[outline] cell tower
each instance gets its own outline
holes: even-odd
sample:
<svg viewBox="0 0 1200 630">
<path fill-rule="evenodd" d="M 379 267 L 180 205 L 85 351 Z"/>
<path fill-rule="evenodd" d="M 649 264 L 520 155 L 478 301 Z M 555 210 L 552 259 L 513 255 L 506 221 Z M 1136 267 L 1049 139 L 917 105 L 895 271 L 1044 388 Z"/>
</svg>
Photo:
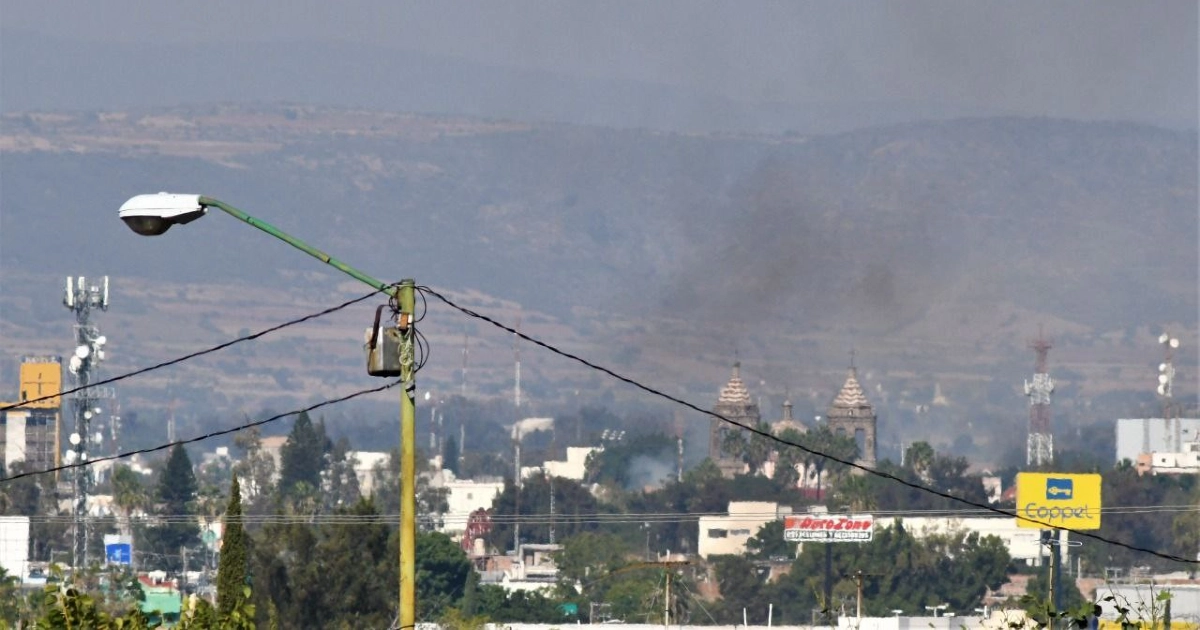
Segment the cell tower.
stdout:
<svg viewBox="0 0 1200 630">
<path fill-rule="evenodd" d="M 460 395 L 465 399 L 467 395 L 467 385 L 468 363 L 469 352 L 468 343 L 468 336 L 464 333 L 463 337 L 462 360 L 461 383 L 461 390 Z"/>
<path fill-rule="evenodd" d="M 1182 438 L 1181 423 L 1172 403 L 1173 391 L 1173 383 L 1176 373 L 1173 363 L 1173 356 L 1180 344 L 1179 339 L 1175 338 L 1164 332 L 1159 338 L 1159 343 L 1163 346 L 1165 353 L 1164 361 L 1159 365 L 1159 369 L 1157 393 L 1162 397 L 1163 417 L 1166 428 L 1172 431 L 1172 443 L 1174 452 L 1182 452 Z M 1149 452 L 1148 445 L 1145 452 Z"/>
<path fill-rule="evenodd" d="M 521 404 L 521 377 L 520 348 L 519 343 L 520 339 L 519 334 L 521 319 L 518 314 L 515 328 L 516 332 L 513 337 L 513 347 L 515 366 L 514 389 L 514 405 L 517 409 L 518 420 L 520 415 L 519 409 Z"/>
<path fill-rule="evenodd" d="M 1035 371 L 1032 381 L 1025 381 L 1024 390 L 1030 401 L 1030 411 L 1027 444 L 1027 465 L 1033 467 L 1049 464 L 1053 462 L 1053 438 L 1051 430 L 1051 395 L 1054 390 L 1054 384 L 1047 372 L 1047 354 L 1052 345 L 1051 341 L 1045 338 L 1039 327 L 1039 338 L 1029 341 L 1028 347 L 1036 353 Z"/>
<path fill-rule="evenodd" d="M 74 426 L 68 440 L 71 446 L 64 458 L 68 464 L 88 461 L 88 447 L 100 450 L 103 440 L 103 431 L 92 432 L 92 420 L 101 413 L 100 400 L 113 397 L 112 390 L 88 386 L 97 380 L 99 365 L 106 357 L 103 348 L 107 341 L 90 319 L 93 309 L 107 310 L 109 303 L 109 278 L 104 276 L 101 285 L 89 285 L 85 277 L 67 277 L 63 305 L 74 312 L 76 320 L 74 327 L 76 346 L 67 366 L 76 387 L 88 387 L 72 395 Z M 87 518 L 88 497 L 93 481 L 90 466 L 75 468 L 72 477 L 73 511 L 73 567 L 83 568 L 88 565 L 88 545 L 90 525 Z"/>
</svg>

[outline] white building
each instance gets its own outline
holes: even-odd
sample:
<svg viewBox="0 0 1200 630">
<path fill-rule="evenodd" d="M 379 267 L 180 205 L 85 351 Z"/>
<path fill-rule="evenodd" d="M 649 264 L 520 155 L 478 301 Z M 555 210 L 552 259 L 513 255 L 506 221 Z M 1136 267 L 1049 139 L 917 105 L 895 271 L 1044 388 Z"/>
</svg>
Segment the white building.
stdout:
<svg viewBox="0 0 1200 630">
<path fill-rule="evenodd" d="M 347 458 L 353 462 L 353 469 L 359 485 L 360 494 L 365 497 L 370 497 L 376 484 L 375 475 L 377 468 L 385 467 L 389 456 L 387 452 L 353 451 L 347 452 Z"/>
<path fill-rule="evenodd" d="M 1136 462 L 1140 453 L 1184 453 L 1186 444 L 1200 442 L 1200 418 L 1173 418 L 1169 420 L 1162 418 L 1143 418 L 1141 419 L 1118 419 L 1116 425 L 1116 464 L 1126 460 Z"/>
<path fill-rule="evenodd" d="M 876 517 L 875 522 L 876 532 L 891 526 L 898 520 L 902 522 L 906 531 L 917 537 L 961 531 L 973 532 L 983 536 L 993 535 L 1001 539 L 1013 560 L 1023 562 L 1029 566 L 1040 566 L 1044 558 L 1048 559 L 1051 552 L 1040 543 L 1041 529 L 1021 528 L 1017 526 L 1017 519 L 1000 517 L 996 518 L 986 517 L 957 518 L 941 517 Z M 1059 530 L 1059 547 L 1063 564 L 1068 563 L 1069 531 Z"/>
<path fill-rule="evenodd" d="M 7 571 L 8 575 L 23 579 L 27 573 L 29 561 L 28 555 L 30 535 L 30 519 L 26 516 L 0 516 L 0 566 Z"/>
<path fill-rule="evenodd" d="M 1136 467 L 1140 474 L 1149 473 L 1153 475 L 1162 474 L 1200 474 L 1200 442 L 1184 443 L 1182 452 L 1155 452 L 1139 454 L 1136 464 Z"/>
<path fill-rule="evenodd" d="M 730 502 L 727 515 L 703 516 L 699 517 L 698 555 L 706 559 L 715 555 L 741 555 L 745 553 L 747 541 L 757 533 L 761 527 L 792 512 L 790 507 L 781 507 L 775 502 L 748 502 Z"/>
<path fill-rule="evenodd" d="M 567 447 L 566 452 L 566 460 L 547 460 L 540 466 L 522 466 L 521 471 L 522 478 L 527 479 L 545 474 L 556 477 L 580 481 L 585 479 L 587 459 L 593 452 L 602 451 L 601 447 Z"/>
<path fill-rule="evenodd" d="M 522 544 L 519 548 L 518 557 L 510 569 L 505 571 L 500 585 L 510 591 L 524 591 L 547 590 L 553 588 L 558 578 L 558 569 L 553 554 L 562 549 L 562 545 L 554 544 Z"/>
<path fill-rule="evenodd" d="M 448 509 L 443 517 L 440 531 L 452 536 L 460 535 L 465 531 L 468 519 L 471 513 L 479 509 L 490 509 L 495 499 L 503 492 L 504 484 L 503 480 L 460 480 L 455 478 L 452 472 L 447 469 L 443 469 L 433 476 L 430 483 L 432 487 L 446 488 Z"/>
<path fill-rule="evenodd" d="M 1093 601 L 1099 602 L 1102 608 L 1101 619 L 1114 620 L 1118 617 L 1117 606 L 1129 608 L 1128 619 L 1134 622 L 1141 621 L 1148 622 L 1152 620 L 1161 623 L 1164 611 L 1164 602 L 1155 599 L 1161 593 L 1168 590 L 1171 594 L 1171 617 L 1174 622 L 1200 623 L 1200 584 L 1108 584 L 1098 587 L 1095 592 Z M 1114 601 L 1104 601 L 1109 596 L 1114 597 Z"/>
</svg>

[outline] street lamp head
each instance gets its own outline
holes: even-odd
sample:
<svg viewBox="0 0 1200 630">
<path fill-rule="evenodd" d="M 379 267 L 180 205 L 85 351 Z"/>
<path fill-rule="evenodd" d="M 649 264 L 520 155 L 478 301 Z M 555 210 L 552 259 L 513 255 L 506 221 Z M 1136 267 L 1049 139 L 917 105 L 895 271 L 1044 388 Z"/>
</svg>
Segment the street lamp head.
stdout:
<svg viewBox="0 0 1200 630">
<path fill-rule="evenodd" d="M 188 223 L 204 215 L 207 209 L 201 204 L 199 195 L 164 193 L 138 195 L 125 202 L 119 209 L 119 217 L 136 233 L 146 236 L 160 235 L 169 229 L 172 225 Z"/>
</svg>

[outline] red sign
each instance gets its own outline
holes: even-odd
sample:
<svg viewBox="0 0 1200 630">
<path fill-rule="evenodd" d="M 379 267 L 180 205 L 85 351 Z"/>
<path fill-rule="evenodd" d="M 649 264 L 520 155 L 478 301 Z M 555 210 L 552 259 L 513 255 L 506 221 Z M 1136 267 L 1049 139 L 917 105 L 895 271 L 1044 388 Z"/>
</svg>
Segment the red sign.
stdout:
<svg viewBox="0 0 1200 630">
<path fill-rule="evenodd" d="M 792 542 L 868 542 L 872 540 L 874 524 L 873 515 L 836 516 L 832 515 L 796 515 L 784 517 L 784 540 Z"/>
</svg>

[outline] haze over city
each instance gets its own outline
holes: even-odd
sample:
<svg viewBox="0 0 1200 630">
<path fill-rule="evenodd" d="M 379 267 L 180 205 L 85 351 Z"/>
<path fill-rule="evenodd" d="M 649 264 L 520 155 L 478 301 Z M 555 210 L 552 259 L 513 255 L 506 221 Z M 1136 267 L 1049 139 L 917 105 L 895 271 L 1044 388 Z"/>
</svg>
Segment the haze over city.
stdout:
<svg viewBox="0 0 1200 630">
<path fill-rule="evenodd" d="M 165 4 L 7 0 L 0 11 L 0 401 L 16 401 L 61 356 L 64 388 L 103 349 L 102 378 L 156 365 L 364 296 L 369 287 L 209 207 L 210 216 L 147 239 L 117 220 L 117 209 L 134 195 L 164 191 L 211 196 L 263 220 L 388 283 L 410 277 L 456 304 L 421 292 L 422 367 L 416 384 L 424 527 L 448 533 L 471 557 L 518 555 L 512 547 L 593 534 L 626 552 L 619 564 L 668 552 L 718 557 L 699 514 L 733 516 L 737 499 L 776 505 L 768 522 L 834 502 L 916 517 L 957 504 L 830 469 L 745 433 L 728 439 L 701 410 L 726 409 L 772 434 L 815 440 L 838 427 L 857 437 L 848 459 L 998 509 L 1012 509 L 1017 472 L 1101 473 L 1106 497 L 1103 536 L 1190 558 L 1197 555 L 1189 454 L 1200 393 L 1200 158 L 1200 10 L 1195 2 L 887 2 L 835 3 L 621 2 L 397 3 L 380 1 Z M 120 381 L 96 421 L 108 431 L 93 451 L 114 454 L 235 427 L 384 384 L 366 374 L 362 334 L 386 299 L 377 296 L 259 338 Z M 291 415 L 261 426 L 261 443 L 224 435 L 188 446 L 200 484 L 223 502 L 236 472 L 249 513 L 311 509 L 331 520 L 397 467 L 395 388 L 315 410 L 303 424 Z M 735 601 L 811 601 L 820 560 L 788 546 L 751 549 L 743 539 L 704 596 L 722 623 L 741 622 Z M 1005 556 L 983 557 L 962 593 L 922 576 L 926 591 L 869 594 L 872 614 L 890 602 L 937 614 L 943 598 L 965 607 L 1016 604 L 1006 589 L 1043 589 L 1042 560 L 1005 537 Z M 76 317 L 64 307 L 64 279 L 110 280 L 109 308 L 90 313 L 104 340 L 79 358 Z M 0 509 L 35 513 L 29 549 L 39 563 L 72 543 L 47 492 L 38 506 L 0 488 Z M 452 486 L 475 477 L 494 486 L 494 522 L 475 548 Z M 1072 577 L 1133 570 L 1144 555 L 1088 541 Z M 287 599 L 281 582 L 265 584 L 255 601 L 283 607 L 292 624 L 314 613 Z M 471 312 L 621 374 L 642 389 L 514 336 Z M 678 510 L 680 523 L 601 525 L 600 516 Z M 114 528 L 139 536 L 166 499 L 127 510 Z M 378 553 L 397 532 L 394 520 L 369 553 L 327 532 L 317 536 L 330 554 Z M 167 466 L 159 456 L 136 460 L 143 490 L 162 493 Z M 307 533 L 265 535 L 262 523 L 249 536 L 290 559 Z M 542 520 L 553 497 L 595 520 L 568 526 Z M 740 560 L 775 566 L 770 583 L 736 585 L 728 576 L 751 572 Z M 402 490 L 384 483 L 371 509 L 398 514 Z M 309 465 L 283 465 L 284 443 L 321 452 Z M 385 626 L 391 587 L 363 607 Z M 870 426 L 834 421 L 847 408 L 869 410 Z M 1136 510 L 1184 506 L 1152 526 Z M 811 610 L 792 607 L 775 619 L 808 624 Z M 513 618 L 489 608 L 490 620 L 534 621 L 533 606 Z M 288 588 L 300 589 L 302 564 L 287 564 Z M 49 462 L 84 448 L 54 443 Z M 321 612 L 342 620 L 344 602 L 328 601 Z M 469 611 L 460 592 L 437 605 Z M 1155 556 L 1146 565 L 1167 572 L 1176 561 Z M 525 498 L 512 481 L 533 468 Z M 853 593 L 853 575 L 842 571 L 834 582 Z M 546 610 L 575 601 L 558 591 Z M 540 427 L 515 438 L 522 418 Z M 63 441 L 74 412 L 62 406 Z M 594 602 L 618 600 L 586 587 Z"/>
</svg>

